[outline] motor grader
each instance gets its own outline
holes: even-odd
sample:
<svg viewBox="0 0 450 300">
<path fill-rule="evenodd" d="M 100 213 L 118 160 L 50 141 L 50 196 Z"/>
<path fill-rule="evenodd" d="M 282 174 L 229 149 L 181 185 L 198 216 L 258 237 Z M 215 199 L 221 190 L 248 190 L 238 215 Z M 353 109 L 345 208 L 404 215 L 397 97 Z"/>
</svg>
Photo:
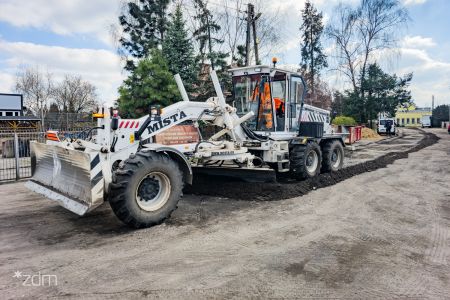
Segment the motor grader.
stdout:
<svg viewBox="0 0 450 300">
<path fill-rule="evenodd" d="M 332 132 L 329 112 L 303 103 L 306 90 L 305 81 L 298 73 L 267 66 L 258 66 L 230 69 L 233 85 L 232 100 L 226 101 L 215 71 L 210 74 L 217 95 L 204 102 L 190 101 L 178 74 L 175 78 L 183 100 L 163 108 L 152 107 L 150 114 L 138 119 L 120 119 L 118 111 L 105 107 L 93 115 L 97 120 L 97 126 L 89 131 L 84 137 L 60 139 L 57 132 L 48 132 L 46 143 L 31 142 L 32 170 L 33 176 L 27 183 L 28 188 L 58 202 L 62 206 L 79 215 L 83 215 L 93 210 L 107 200 L 116 216 L 127 225 L 137 228 L 148 227 L 160 223 L 169 216 L 176 208 L 185 184 L 192 184 L 193 176 L 200 173 L 239 178 L 250 181 L 266 181 L 281 176 L 300 180 L 316 176 L 321 172 L 335 171 L 342 167 L 344 156 L 344 135 Z M 213 133 L 207 138 L 199 134 L 198 140 L 166 145 L 158 142 L 157 136 L 181 124 L 189 124 L 195 128 L 214 127 Z"/>
</svg>

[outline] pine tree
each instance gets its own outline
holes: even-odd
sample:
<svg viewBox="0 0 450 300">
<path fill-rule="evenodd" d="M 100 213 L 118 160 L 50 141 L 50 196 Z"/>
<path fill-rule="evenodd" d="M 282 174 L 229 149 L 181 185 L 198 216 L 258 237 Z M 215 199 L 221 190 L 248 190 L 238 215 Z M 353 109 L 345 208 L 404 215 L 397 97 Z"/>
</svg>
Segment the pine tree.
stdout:
<svg viewBox="0 0 450 300">
<path fill-rule="evenodd" d="M 321 69 L 328 66 L 325 54 L 323 52 L 323 48 L 320 40 L 324 29 L 323 23 L 322 21 L 323 17 L 322 13 L 319 13 L 315 7 L 311 4 L 310 0 L 306 0 L 305 7 L 302 11 L 302 23 L 300 30 L 302 34 L 301 53 L 301 67 L 306 74 L 306 78 L 310 92 L 314 95 L 315 83 L 315 77 L 319 75 Z"/>
<path fill-rule="evenodd" d="M 392 75 L 384 72 L 378 64 L 374 63 L 369 65 L 365 76 L 361 82 L 362 87 L 366 91 L 363 97 L 358 91 L 348 90 L 343 100 L 343 110 L 344 114 L 354 117 L 359 122 L 364 123 L 377 118 L 378 113 L 387 113 L 394 116 L 395 111 L 398 106 L 411 101 L 411 93 L 408 88 L 413 76 L 412 72 L 401 77 L 394 74 Z"/>
<path fill-rule="evenodd" d="M 197 13 L 194 18 L 197 21 L 198 25 L 194 33 L 194 38 L 198 41 L 199 47 L 199 57 L 202 63 L 204 63 L 206 59 L 210 59 L 212 50 L 216 44 L 222 44 L 224 41 L 219 39 L 214 36 L 221 28 L 213 18 L 211 11 L 207 7 L 207 2 L 203 0 L 194 0 L 194 5 L 196 9 Z M 214 64 L 214 61 L 211 62 Z"/>
<path fill-rule="evenodd" d="M 243 67 L 245 66 L 246 52 L 246 46 L 244 45 L 238 45 L 237 48 L 237 52 L 235 60 L 238 67 Z"/>
<path fill-rule="evenodd" d="M 182 78 L 188 92 L 192 91 L 192 85 L 197 79 L 197 65 L 192 42 L 188 35 L 183 18 L 181 7 L 181 5 L 177 5 L 175 12 L 169 25 L 163 45 L 163 53 L 168 63 L 169 69 L 172 74 L 180 74 L 181 78 Z"/>
<path fill-rule="evenodd" d="M 124 34 L 119 41 L 122 47 L 121 51 L 127 56 L 129 55 L 135 58 L 142 58 L 148 56 L 151 50 L 162 44 L 167 27 L 167 7 L 171 0 L 140 0 L 138 1 L 131 1 L 126 4 L 124 13 L 119 16 L 119 21 L 123 29 Z M 128 70 L 133 70 L 135 66 L 134 60 L 128 59 L 125 68 Z"/>
<path fill-rule="evenodd" d="M 198 59 L 200 62 L 199 77 L 197 90 L 198 92 L 197 101 L 203 101 L 210 97 L 215 95 L 212 83 L 210 81 L 208 72 L 204 67 L 207 60 L 209 61 L 216 71 L 220 80 L 225 84 L 229 84 L 230 80 L 229 75 L 226 71 L 228 66 L 226 60 L 229 54 L 214 50 L 214 47 L 223 43 L 223 40 L 216 37 L 221 28 L 213 18 L 211 11 L 207 7 L 207 2 L 204 0 L 193 0 L 197 13 L 194 18 L 198 24 L 197 28 L 194 32 L 193 36 L 198 41 L 199 49 Z M 224 86 L 225 90 L 229 88 L 229 86 Z"/>
<path fill-rule="evenodd" d="M 152 49 L 149 57 L 140 60 L 135 69 L 119 88 L 119 94 L 118 105 L 123 117 L 139 117 L 143 115 L 148 114 L 152 105 L 160 105 L 164 107 L 181 100 L 173 75 L 170 73 L 168 65 L 160 50 Z"/>
</svg>

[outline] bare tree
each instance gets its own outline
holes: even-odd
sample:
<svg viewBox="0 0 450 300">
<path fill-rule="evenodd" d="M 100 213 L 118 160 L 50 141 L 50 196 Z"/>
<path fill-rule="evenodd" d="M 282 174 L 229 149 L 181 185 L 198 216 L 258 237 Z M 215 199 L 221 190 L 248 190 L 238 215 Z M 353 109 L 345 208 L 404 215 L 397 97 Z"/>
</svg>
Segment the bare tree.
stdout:
<svg viewBox="0 0 450 300">
<path fill-rule="evenodd" d="M 314 89 L 314 97 L 309 97 L 305 99 L 305 103 L 321 108 L 329 110 L 331 108 L 333 95 L 332 96 L 332 91 L 328 84 L 319 77 L 317 77 L 313 84 L 315 86 L 308 85 L 308 89 Z M 306 78 L 308 75 L 307 70 L 300 68 L 296 71 L 302 74 L 303 78 Z"/>
<path fill-rule="evenodd" d="M 290 25 L 283 24 L 284 21 L 280 15 L 279 10 L 271 10 L 264 4 L 262 0 L 256 0 L 255 3 L 256 12 L 255 13 L 256 15 L 261 14 L 256 23 L 256 27 L 258 43 L 260 58 L 269 58 L 273 55 L 274 49 L 278 51 L 278 49 L 281 43 L 281 38 L 280 34 L 281 28 L 289 27 Z"/>
<path fill-rule="evenodd" d="M 312 105 L 318 107 L 329 110 L 331 109 L 332 101 L 332 92 L 330 88 L 327 83 L 318 78 L 314 83 L 315 87 L 315 96 L 312 100 Z"/>
<path fill-rule="evenodd" d="M 25 67 L 19 70 L 16 75 L 15 88 L 16 92 L 23 94 L 25 102 L 25 105 L 29 111 L 35 115 L 40 117 L 43 125 L 45 116 L 48 110 L 48 102 L 51 97 L 53 88 L 52 75 L 48 72 L 41 72 L 38 66 L 34 67 Z"/>
<path fill-rule="evenodd" d="M 365 78 L 365 74 L 367 69 L 369 60 L 374 53 L 379 50 L 390 49 L 397 45 L 398 38 L 398 34 L 409 19 L 408 12 L 398 0 L 363 0 L 360 8 L 358 12 L 359 17 L 358 28 L 359 34 L 362 39 L 363 48 L 363 57 L 361 71 L 361 78 Z"/>
<path fill-rule="evenodd" d="M 63 81 L 56 86 L 53 93 L 55 101 L 61 112 L 67 112 L 74 113 L 89 112 L 95 109 L 98 105 L 96 90 L 96 87 L 87 81 L 83 80 L 81 76 L 65 75 Z"/>
<path fill-rule="evenodd" d="M 362 0 L 356 9 L 341 4 L 335 9 L 336 13 L 327 27 L 326 32 L 329 38 L 335 43 L 336 51 L 337 69 L 349 78 L 353 86 L 354 91 L 357 92 L 360 78 L 364 78 L 369 62 L 374 59 L 376 53 L 396 46 L 398 41 L 398 35 L 404 27 L 409 19 L 408 12 L 398 0 Z M 359 92 L 363 93 L 365 91 L 361 90 Z"/>
<path fill-rule="evenodd" d="M 226 52 L 230 53 L 231 63 L 234 64 L 238 61 L 238 56 L 243 54 L 238 51 L 239 46 L 245 45 L 246 37 L 246 19 L 247 1 L 239 0 L 232 1 L 230 0 L 222 0 L 218 2 L 211 2 L 211 7 L 219 18 L 218 19 L 221 26 L 221 38 L 225 41 L 223 45 L 227 48 Z M 256 22 L 256 31 L 258 48 L 260 58 L 266 58 L 271 55 L 275 46 L 279 45 L 280 38 L 279 31 L 280 19 L 278 11 L 270 11 L 263 5 L 261 0 L 253 1 L 255 8 L 255 16 L 259 16 Z M 255 59 L 253 51 L 250 54 L 251 61 Z"/>
<path fill-rule="evenodd" d="M 224 37 L 225 43 L 228 48 L 230 55 L 232 64 L 236 61 L 236 54 L 237 48 L 239 44 L 245 37 L 245 19 L 242 15 L 244 8 L 244 2 L 241 0 L 237 0 L 234 5 L 227 0 L 220 1 L 224 4 L 224 9 L 221 20 L 221 25 Z"/>
<path fill-rule="evenodd" d="M 335 43 L 335 58 L 337 61 L 337 70 L 344 74 L 351 82 L 355 91 L 357 90 L 357 78 L 358 58 L 360 51 L 360 43 L 355 42 L 357 29 L 356 28 L 357 16 L 355 12 L 352 8 L 341 3 L 335 8 L 336 13 L 328 26 L 327 25 L 326 32 L 327 36 Z"/>
</svg>

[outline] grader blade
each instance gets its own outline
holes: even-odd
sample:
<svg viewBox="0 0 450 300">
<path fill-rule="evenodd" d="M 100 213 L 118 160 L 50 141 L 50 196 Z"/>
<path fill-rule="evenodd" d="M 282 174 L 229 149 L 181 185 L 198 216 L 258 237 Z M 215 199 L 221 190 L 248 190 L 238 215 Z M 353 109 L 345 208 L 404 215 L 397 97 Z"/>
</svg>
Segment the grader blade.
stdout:
<svg viewBox="0 0 450 300">
<path fill-rule="evenodd" d="M 31 142 L 31 161 L 33 177 L 25 184 L 29 189 L 57 202 L 62 206 L 71 211 L 79 215 L 83 215 L 92 210 L 104 202 L 104 181 L 100 161 L 99 153 L 87 153 L 75 150 L 71 150 L 55 145 L 44 144 L 36 142 Z"/>
<path fill-rule="evenodd" d="M 237 179 L 246 182 L 257 183 L 261 183 L 276 182 L 276 173 L 273 169 L 261 168 L 238 168 L 216 167 L 194 167 L 193 169 L 194 175 L 200 174 L 208 176 L 217 176 L 227 178 Z"/>
</svg>

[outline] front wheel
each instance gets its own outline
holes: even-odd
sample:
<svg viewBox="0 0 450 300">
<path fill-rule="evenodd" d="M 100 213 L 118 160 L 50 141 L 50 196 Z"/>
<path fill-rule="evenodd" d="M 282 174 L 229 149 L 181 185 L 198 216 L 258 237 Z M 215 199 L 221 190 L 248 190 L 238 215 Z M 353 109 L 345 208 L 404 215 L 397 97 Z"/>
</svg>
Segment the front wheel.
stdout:
<svg viewBox="0 0 450 300">
<path fill-rule="evenodd" d="M 113 179 L 110 203 L 112 210 L 121 221 L 130 226 L 136 228 L 141 228 L 159 224 L 167 218 L 176 209 L 178 201 L 181 198 L 183 185 L 182 174 L 176 162 L 163 154 L 148 151 L 146 152 L 139 152 L 135 155 L 131 155 L 129 159 L 125 160 L 114 174 Z"/>
</svg>

